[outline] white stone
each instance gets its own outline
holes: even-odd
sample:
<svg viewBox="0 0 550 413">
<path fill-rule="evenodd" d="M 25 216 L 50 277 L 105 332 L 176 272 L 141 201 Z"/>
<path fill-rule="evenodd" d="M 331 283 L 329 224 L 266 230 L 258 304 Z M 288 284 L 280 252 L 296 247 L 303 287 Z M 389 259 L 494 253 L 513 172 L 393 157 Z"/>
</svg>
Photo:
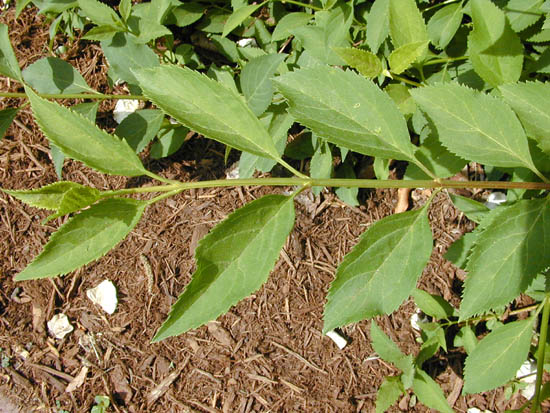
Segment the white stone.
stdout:
<svg viewBox="0 0 550 413">
<path fill-rule="evenodd" d="M 113 111 L 113 117 L 116 122 L 120 124 L 123 120 L 131 114 L 135 112 L 139 107 L 139 100 L 123 99 L 119 99 L 117 102 Z"/>
<path fill-rule="evenodd" d="M 74 330 L 73 326 L 69 322 L 68 317 L 62 313 L 58 313 L 52 317 L 52 319 L 48 321 L 47 325 L 50 332 L 55 338 L 61 339 Z"/>
<path fill-rule="evenodd" d="M 239 47 L 258 47 L 256 40 L 253 38 L 244 38 L 240 40 L 239 40 L 236 42 Z"/>
<path fill-rule="evenodd" d="M 520 368 L 516 373 L 516 379 L 521 377 L 520 382 L 528 384 L 525 389 L 520 390 L 520 392 L 526 399 L 530 400 L 534 396 L 535 392 L 535 388 L 537 368 L 536 362 L 532 359 L 528 359 L 522 364 Z"/>
<path fill-rule="evenodd" d="M 86 293 L 88 298 L 95 304 L 99 305 L 103 310 L 109 314 L 113 314 L 115 312 L 117 304 L 117 294 L 116 289 L 113 283 L 108 280 L 103 280 L 99 285 L 92 289 L 88 289 Z"/>
<path fill-rule="evenodd" d="M 489 209 L 493 209 L 503 203 L 507 200 L 506 196 L 507 195 L 502 192 L 494 192 L 490 193 L 485 204 Z"/>
<path fill-rule="evenodd" d="M 467 413 L 493 413 L 492 411 L 488 410 L 484 410 L 483 412 L 479 409 L 475 407 L 471 407 L 473 408 L 468 408 Z"/>
<path fill-rule="evenodd" d="M 347 344 L 348 344 L 346 339 L 344 337 L 334 330 L 331 330 L 326 333 L 327 336 L 332 339 L 339 349 L 341 349 L 345 348 Z"/>
<path fill-rule="evenodd" d="M 429 322 L 429 319 L 425 316 L 421 316 L 422 314 L 421 310 L 418 307 L 415 312 L 411 315 L 410 322 L 412 328 L 418 331 L 422 331 L 420 324 L 421 323 L 425 323 Z"/>
</svg>

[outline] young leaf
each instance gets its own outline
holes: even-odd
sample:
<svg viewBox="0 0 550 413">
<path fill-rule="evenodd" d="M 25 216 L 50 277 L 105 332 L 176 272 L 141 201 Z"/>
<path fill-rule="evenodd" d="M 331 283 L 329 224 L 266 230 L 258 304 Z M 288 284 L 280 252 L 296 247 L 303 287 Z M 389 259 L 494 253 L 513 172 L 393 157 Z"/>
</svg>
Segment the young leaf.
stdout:
<svg viewBox="0 0 550 413">
<path fill-rule="evenodd" d="M 393 73 L 400 74 L 408 68 L 420 57 L 426 53 L 428 45 L 428 41 L 422 41 L 420 42 L 408 43 L 394 50 L 388 58 L 388 62 Z"/>
<path fill-rule="evenodd" d="M 115 131 L 116 135 L 126 140 L 131 148 L 137 153 L 141 152 L 156 135 L 159 131 L 165 115 L 160 110 L 144 109 L 132 113 L 121 122 L 117 127 Z"/>
<path fill-rule="evenodd" d="M 41 98 L 26 86 L 25 90 L 31 104 L 33 113 L 38 124 L 48 139 L 62 150 L 66 155 L 78 160 L 99 171 L 110 174 L 128 176 L 140 176 L 146 172 L 140 160 L 126 142 L 106 133 L 81 115 L 67 108 Z"/>
<path fill-rule="evenodd" d="M 89 87 L 80 73 L 70 64 L 58 58 L 52 57 L 47 57 L 41 59 L 30 65 L 23 71 L 23 79 L 39 93 L 48 94 L 63 94 L 84 93 L 89 92 L 96 93 L 93 89 Z"/>
<path fill-rule="evenodd" d="M 432 235 L 427 216 L 427 208 L 391 215 L 371 225 L 351 252 L 347 254 L 338 269 L 327 296 L 327 303 L 325 307 L 323 332 L 329 331 L 337 327 L 378 315 L 391 313 L 410 295 L 431 254 L 432 248 Z"/>
<path fill-rule="evenodd" d="M 1 110 L 0 111 L 0 140 L 4 137 L 9 127 L 15 118 L 19 110 L 19 108 L 9 108 Z"/>
<path fill-rule="evenodd" d="M 157 341 L 180 334 L 214 319 L 239 301 L 259 288 L 266 280 L 276 261 L 289 233 L 294 225 L 294 210 L 293 197 L 278 195 L 268 195 L 252 202 L 239 209 L 219 224 L 206 236 L 200 241 L 195 253 L 197 268 L 190 282 L 173 306 L 168 318 L 157 332 L 153 340 Z"/>
<path fill-rule="evenodd" d="M 107 5 L 96 0 L 79 0 L 78 5 L 89 19 L 98 26 L 112 26 L 124 30 L 125 26 L 115 11 Z"/>
<path fill-rule="evenodd" d="M 276 160 L 280 159 L 279 155 L 271 138 L 261 123 L 237 94 L 211 79 L 199 73 L 186 68 L 165 65 L 155 68 L 136 71 L 136 75 L 145 95 L 153 101 L 155 105 L 187 127 L 208 137 L 237 149 Z"/>
<path fill-rule="evenodd" d="M 464 393 L 478 393 L 493 389 L 504 384 L 512 378 L 525 360 L 528 354 L 533 333 L 534 317 L 526 320 L 516 321 L 497 327 L 479 342 L 467 358 L 465 364 Z"/>
<path fill-rule="evenodd" d="M 384 360 L 393 364 L 403 372 L 402 381 L 404 386 L 408 388 L 412 385 L 412 381 L 414 374 L 414 368 L 412 356 L 403 354 L 393 341 L 380 329 L 373 319 L 371 323 L 370 333 L 371 343 L 376 353 Z"/>
<path fill-rule="evenodd" d="M 94 201 L 90 202 L 82 206 L 86 206 L 97 200 L 100 193 L 97 189 L 81 185 L 77 183 L 68 181 L 61 181 L 31 190 L 9 190 L 1 189 L 5 192 L 19 200 L 33 207 L 58 211 L 63 203 L 63 196 L 72 190 L 73 195 L 81 195 L 87 198 L 95 198 Z M 73 210 L 81 209 L 82 207 Z"/>
<path fill-rule="evenodd" d="M 372 53 L 361 49 L 353 48 L 349 48 L 336 47 L 332 49 L 346 62 L 346 64 L 356 69 L 359 73 L 368 78 L 372 78 L 378 76 L 383 70 L 382 64 L 379 58 Z"/>
<path fill-rule="evenodd" d="M 428 407 L 436 410 L 442 413 L 454 413 L 447 401 L 440 386 L 425 372 L 421 369 L 417 369 L 414 376 L 413 387 L 414 394 L 416 395 L 421 403 Z"/>
<path fill-rule="evenodd" d="M 480 223 L 490 210 L 487 206 L 473 199 L 450 193 L 449 196 L 455 207 L 459 209 L 462 212 L 471 220 L 477 223 Z"/>
<path fill-rule="evenodd" d="M 137 80 L 132 71 L 144 68 L 149 68 L 159 66 L 159 58 L 149 47 L 136 41 L 135 37 L 127 33 L 118 33 L 109 41 L 105 41 L 101 42 L 101 47 L 108 61 L 110 67 L 120 79 L 134 85 L 138 84 Z M 170 87 L 168 84 L 164 87 Z"/>
<path fill-rule="evenodd" d="M 510 108 L 498 98 L 475 91 L 467 87 L 452 83 L 447 83 L 410 90 L 414 99 L 435 123 L 441 143 L 454 153 L 465 159 L 489 165 L 505 167 L 524 167 L 532 170 L 536 170 L 530 155 L 527 138 L 520 123 Z"/>
<path fill-rule="evenodd" d="M 433 44 L 440 49 L 445 49 L 452 39 L 460 26 L 463 16 L 462 3 L 457 4 L 449 4 L 439 9 L 430 19 L 427 26 L 427 32 L 430 39 Z"/>
<path fill-rule="evenodd" d="M 190 129 L 182 126 L 170 130 L 161 136 L 155 141 L 151 147 L 150 156 L 153 159 L 158 159 L 169 156 L 174 153 L 183 145 L 186 136 Z"/>
<path fill-rule="evenodd" d="M 130 16 L 132 7 L 132 1 L 130 0 L 121 0 L 119 4 L 119 11 L 124 21 L 127 21 Z"/>
<path fill-rule="evenodd" d="M 283 16 L 276 25 L 274 30 L 272 34 L 271 41 L 274 42 L 286 39 L 287 38 L 292 35 L 291 32 L 293 29 L 304 26 L 313 18 L 313 14 L 311 14 L 300 12 L 296 12 L 292 13 L 289 13 Z"/>
<path fill-rule="evenodd" d="M 523 64 L 523 47 L 518 36 L 513 31 L 503 11 L 490 0 L 473 0 L 469 3 L 471 10 L 471 15 L 474 27 L 468 37 L 469 57 L 477 74 L 484 80 L 493 86 L 516 82 L 520 77 Z"/>
<path fill-rule="evenodd" d="M 373 53 L 376 54 L 381 45 L 389 34 L 389 0 L 375 0 L 367 17 L 366 40 L 367 44 Z"/>
<path fill-rule="evenodd" d="M 415 289 L 412 294 L 415 302 L 422 312 L 430 316 L 440 320 L 449 318 L 453 316 L 456 310 L 446 301 L 440 296 L 430 294 L 424 291 L 419 289 Z"/>
<path fill-rule="evenodd" d="M 240 77 L 242 92 L 246 99 L 248 104 L 255 116 L 259 116 L 267 109 L 271 102 L 274 90 L 271 79 L 276 72 L 280 64 L 283 62 L 287 55 L 275 53 L 257 57 L 248 62 L 241 71 L 241 77 Z"/>
<path fill-rule="evenodd" d="M 0 74 L 19 81 L 21 82 L 22 78 L 21 73 L 18 62 L 13 50 L 8 34 L 8 27 L 6 24 L 0 23 Z"/>
<path fill-rule="evenodd" d="M 103 42 L 111 41 L 116 34 L 120 33 L 120 29 L 110 26 L 95 26 L 88 30 L 82 38 L 88 40 Z"/>
<path fill-rule="evenodd" d="M 426 42 L 429 40 L 425 23 L 421 14 L 417 7 L 415 0 L 389 0 L 389 23 L 390 33 L 393 44 L 396 49 L 411 43 Z"/>
<path fill-rule="evenodd" d="M 376 400 L 376 408 L 375 413 L 383 413 L 396 402 L 400 395 L 404 393 L 404 389 L 399 377 L 392 376 L 388 376 L 384 378 L 384 379 L 378 390 Z"/>
<path fill-rule="evenodd" d="M 92 206 L 69 220 L 53 234 L 41 253 L 21 272 L 15 277 L 16 281 L 53 277 L 70 272 L 99 258 L 117 245 L 135 227 L 148 203 L 126 198 L 123 199 L 107 199 Z"/>
<path fill-rule="evenodd" d="M 414 159 L 415 146 L 411 144 L 405 120 L 392 100 L 372 82 L 353 72 L 325 66 L 320 66 L 298 70 L 274 79 L 276 86 L 289 101 L 290 113 L 300 122 L 328 141 L 363 154 L 385 158 L 408 160 Z"/>
<path fill-rule="evenodd" d="M 249 5 L 239 8 L 232 13 L 227 20 L 223 28 L 222 37 L 225 37 L 237 27 L 244 22 L 244 20 L 261 7 L 265 5 L 267 1 L 257 4 L 253 4 Z"/>
<path fill-rule="evenodd" d="M 490 223 L 479 236 L 469 258 L 467 266 L 468 275 L 465 284 L 463 298 L 460 310 L 460 319 L 464 320 L 473 315 L 507 304 L 527 288 L 536 274 L 543 269 L 550 266 L 550 238 L 550 199 L 521 200 L 508 207 L 499 207 L 503 209 L 498 215 L 498 219 L 492 219 Z"/>
<path fill-rule="evenodd" d="M 529 82 L 525 83 L 520 83 L 504 85 L 499 87 L 503 97 L 516 113 L 525 128 L 526 134 L 537 141 L 539 146 L 546 154 L 550 154 L 550 109 L 547 103 L 548 97 L 550 93 L 550 84 L 537 82 Z"/>
</svg>

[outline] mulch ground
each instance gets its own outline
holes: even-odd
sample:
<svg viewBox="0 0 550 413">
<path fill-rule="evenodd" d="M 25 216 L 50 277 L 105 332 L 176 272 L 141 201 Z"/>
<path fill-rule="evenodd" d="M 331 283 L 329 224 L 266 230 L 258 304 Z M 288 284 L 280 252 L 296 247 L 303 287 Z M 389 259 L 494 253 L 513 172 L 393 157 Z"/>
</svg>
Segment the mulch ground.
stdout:
<svg viewBox="0 0 550 413">
<path fill-rule="evenodd" d="M 189 281 L 194 268 L 193 251 L 199 238 L 229 213 L 261 195 L 283 192 L 284 188 L 223 189 L 194 190 L 153 205 L 127 239 L 101 259 L 60 279 L 15 283 L 12 278 L 31 261 L 63 219 L 40 225 L 48 213 L 28 207 L 0 192 L 0 345 L 3 364 L 0 370 L 0 411 L 89 412 L 97 395 L 108 395 L 112 401 L 112 412 L 373 412 L 377 389 L 385 376 L 399 374 L 396 369 L 375 357 L 369 339 L 369 322 L 361 322 L 341 329 L 350 343 L 341 351 L 328 337 L 321 335 L 324 298 L 338 264 L 370 224 L 394 211 L 398 193 L 393 190 L 364 191 L 360 208 L 347 207 L 328 191 L 316 199 L 305 196 L 297 204 L 296 225 L 267 284 L 214 322 L 183 335 L 153 344 L 149 342 L 167 314 L 171 305 Z M 24 107 L 0 144 L 0 185 L 5 188 L 34 188 L 57 181 L 49 154 L 48 143 L 34 123 L 29 107 Z M 419 282 L 420 287 L 457 304 L 464 274 L 442 257 L 450 243 L 474 227 L 441 192 L 431 207 L 430 216 L 435 242 L 433 255 Z M 190 180 L 224 178 L 227 168 L 223 161 L 224 146 L 195 136 L 170 158 L 158 161 L 143 160 L 150 169 L 172 179 Z M 465 412 L 468 406 L 498 411 L 519 406 L 524 399 L 517 395 L 509 402 L 501 391 L 461 397 L 463 353 L 457 348 L 428 360 L 425 367 L 442 386 L 455 412 Z M 13 6 L 0 19 L 10 27 L 9 33 L 22 68 L 47 55 L 48 24 L 30 8 L 15 22 Z M 106 64 L 99 47 L 87 41 L 66 44 L 67 52 L 61 57 L 77 67 L 92 87 L 107 93 Z M 409 323 L 415 305 L 409 300 L 390 316 L 376 318 L 380 326 L 406 353 L 418 353 L 417 333 Z M 148 180 L 100 175 L 78 162 L 66 161 L 63 178 L 105 189 L 153 184 Z M 108 315 L 90 302 L 85 292 L 105 279 L 112 280 L 118 289 L 119 304 L 116 313 Z M 62 340 L 52 339 L 47 332 L 46 321 L 61 311 L 67 315 L 76 329 Z M 114 124 L 112 117 L 113 102 L 103 102 L 98 115 L 98 125 L 112 132 Z M 406 395 L 390 411 L 429 412 Z M 431 192 L 415 190 L 409 208 L 421 206 Z M 86 376 L 82 384 L 70 393 L 64 389 L 80 373 Z M 0 90 L 18 91 L 20 86 L 0 77 Z M 19 106 L 23 101 L 2 99 L 1 108 Z"/>
</svg>

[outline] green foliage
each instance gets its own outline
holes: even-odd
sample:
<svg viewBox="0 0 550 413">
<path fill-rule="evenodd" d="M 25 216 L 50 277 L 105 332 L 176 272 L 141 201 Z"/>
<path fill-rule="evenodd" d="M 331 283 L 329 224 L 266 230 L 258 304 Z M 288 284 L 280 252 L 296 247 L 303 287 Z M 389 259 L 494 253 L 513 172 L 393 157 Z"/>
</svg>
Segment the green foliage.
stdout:
<svg viewBox="0 0 550 413">
<path fill-rule="evenodd" d="M 513 377 L 527 356 L 531 340 L 534 318 L 513 322 L 496 328 L 478 343 L 467 359 L 465 369 L 465 380 L 464 393 L 470 393 L 482 392 L 504 384 Z"/>
<path fill-rule="evenodd" d="M 18 281 L 51 277 L 65 274 L 101 257 L 123 240 L 139 221 L 147 203 L 131 199 L 114 198 L 102 201 L 83 211 L 69 220 L 53 234 L 41 253 L 22 271 L 15 277 Z"/>
<path fill-rule="evenodd" d="M 323 332 L 329 331 L 337 327 L 381 314 L 388 314 L 395 310 L 409 295 L 414 288 L 419 277 L 431 254 L 432 248 L 432 239 L 426 208 L 389 216 L 375 223 L 364 233 L 359 242 L 350 253 L 346 255 L 339 267 L 327 296 L 327 303 L 325 307 Z"/>
<path fill-rule="evenodd" d="M 23 85 L 37 123 L 50 142 L 51 154 L 59 177 L 66 155 L 108 175 L 148 176 L 164 183 L 160 186 L 133 187 L 104 192 L 64 180 L 35 190 L 4 191 L 31 206 L 53 211 L 48 219 L 73 214 L 53 235 L 42 252 L 16 279 L 31 279 L 63 275 L 103 255 L 133 230 L 147 205 L 190 188 L 232 185 L 231 181 L 174 182 L 146 170 L 136 153 L 154 160 L 177 152 L 190 130 L 227 145 L 226 152 L 240 150 L 238 185 L 261 185 L 266 182 L 298 187 L 297 192 L 311 187 L 317 196 L 325 186 L 349 205 L 358 206 L 358 187 L 393 187 L 389 170 L 405 171 L 403 184 L 417 187 L 507 188 L 508 203 L 493 210 L 469 198 L 450 194 L 453 204 L 478 227 L 452 244 L 444 256 L 467 272 L 460 312 L 440 297 L 416 288 L 417 281 L 430 256 L 433 244 L 428 215 L 431 199 L 419 209 L 390 216 L 371 224 L 337 269 L 328 294 L 324 315 L 324 331 L 393 311 L 410 296 L 433 321 L 420 323 L 420 348 L 416 358 L 402 353 L 374 322 L 370 335 L 376 352 L 403 372 L 385 379 L 377 395 L 376 412 L 385 411 L 409 388 L 424 405 L 442 412 L 452 412 L 435 380 L 421 369 L 424 362 L 454 346 L 466 351 L 465 392 L 482 392 L 507 383 L 527 355 L 532 341 L 547 342 L 548 332 L 545 325 L 534 331 L 535 314 L 549 305 L 543 272 L 550 266 L 549 234 L 550 112 L 548 108 L 550 61 L 550 6 L 542 0 L 428 2 L 412 0 L 324 1 L 313 4 L 233 1 L 230 6 L 163 0 L 135 3 L 123 0 L 114 9 L 99 1 L 35 0 L 16 2 L 17 14 L 30 2 L 51 20 L 50 35 L 62 32 L 71 39 L 77 30 L 84 39 L 100 41 L 112 82 L 126 82 L 132 94 L 142 94 L 155 106 L 130 114 L 111 135 L 94 125 L 98 104 L 87 102 L 68 108 L 46 100 L 44 93 L 63 98 L 71 94 L 96 100 L 110 98 L 91 89 L 76 68 L 56 57 L 46 57 L 27 66 L 21 74 L 5 25 L 0 25 L 0 74 Z M 197 270 L 155 337 L 155 341 L 182 333 L 214 319 L 265 282 L 294 223 L 294 196 L 269 195 L 242 207 L 214 227 L 196 249 Z M 534 314 L 524 321 L 497 320 L 505 307 L 524 291 L 536 299 Z M 478 162 L 493 183 L 449 180 L 469 162 Z M 0 136 L 4 135 L 20 108 L 6 108 L 0 111 Z M 355 181 L 365 162 L 372 166 L 379 181 Z M 161 193 L 146 203 L 122 196 L 152 191 Z M 478 342 L 476 325 L 484 323 L 492 332 Z M 274 174 L 274 180 L 250 179 L 256 171 Z M 294 178 L 280 177 L 278 164 L 294 174 Z M 96 400 L 97 413 L 106 409 L 109 402 Z M 287 158 L 299 161 L 300 171 L 285 162 Z M 458 329 L 452 343 L 446 340 Z"/>
<path fill-rule="evenodd" d="M 293 197 L 270 195 L 249 203 L 232 214 L 201 240 L 195 252 L 197 267 L 191 281 L 172 308 L 169 316 L 155 336 L 154 341 L 180 334 L 214 319 L 233 305 L 259 288 L 266 280 L 276 261 L 289 233 L 294 225 L 294 212 Z"/>
</svg>

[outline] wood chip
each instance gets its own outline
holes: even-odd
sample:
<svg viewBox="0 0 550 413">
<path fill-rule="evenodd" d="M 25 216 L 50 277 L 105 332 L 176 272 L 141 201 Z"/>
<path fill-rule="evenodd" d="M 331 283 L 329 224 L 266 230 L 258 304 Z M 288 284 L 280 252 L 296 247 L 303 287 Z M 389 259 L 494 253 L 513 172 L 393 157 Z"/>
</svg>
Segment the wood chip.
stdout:
<svg viewBox="0 0 550 413">
<path fill-rule="evenodd" d="M 114 388 L 114 392 L 119 399 L 123 400 L 126 405 L 132 400 L 133 392 L 128 383 L 125 373 L 120 365 L 117 365 L 109 374 L 112 384 Z"/>
<path fill-rule="evenodd" d="M 181 373 L 183 369 L 183 366 L 173 372 L 165 378 L 147 394 L 146 398 L 148 406 L 150 406 L 155 402 L 167 391 L 169 387 L 178 377 Z"/>
<path fill-rule="evenodd" d="M 84 366 L 77 375 L 67 386 L 65 390 L 65 392 L 69 393 L 73 391 L 79 387 L 83 384 L 87 375 L 89 368 L 86 366 Z"/>
<path fill-rule="evenodd" d="M 298 393 L 301 393 L 305 391 L 304 389 L 297 386 L 283 379 L 280 379 L 280 382 L 288 387 L 292 390 Z"/>
<path fill-rule="evenodd" d="M 409 207 L 409 197 L 411 190 L 411 188 L 399 188 L 398 191 L 398 198 L 394 213 L 399 213 L 407 211 Z"/>
<path fill-rule="evenodd" d="M 271 343 L 277 347 L 285 351 L 289 354 L 292 355 L 309 367 L 323 374 L 328 375 L 328 373 L 307 360 L 303 357 L 284 346 L 273 341 Z"/>
<path fill-rule="evenodd" d="M 226 346 L 231 347 L 235 344 L 235 342 L 228 330 L 221 326 L 218 322 L 212 321 L 207 324 L 208 331 L 217 341 Z"/>
</svg>

